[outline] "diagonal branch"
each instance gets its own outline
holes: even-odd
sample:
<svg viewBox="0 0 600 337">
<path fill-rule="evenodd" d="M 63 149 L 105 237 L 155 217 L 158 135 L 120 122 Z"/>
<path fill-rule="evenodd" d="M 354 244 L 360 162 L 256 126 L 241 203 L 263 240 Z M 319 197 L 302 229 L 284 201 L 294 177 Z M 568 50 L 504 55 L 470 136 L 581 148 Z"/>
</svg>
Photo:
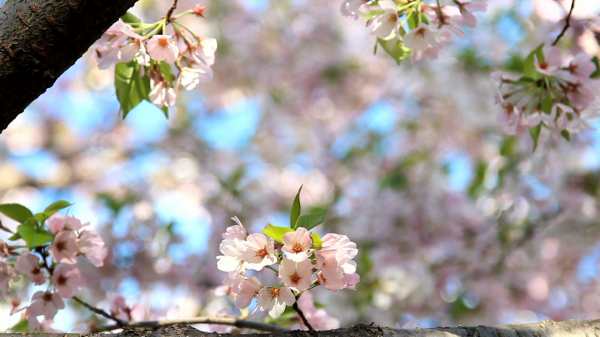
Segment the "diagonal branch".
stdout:
<svg viewBox="0 0 600 337">
<path fill-rule="evenodd" d="M 551 45 L 555 46 L 564 35 L 570 26 L 571 17 L 575 6 L 575 0 L 572 0 L 570 8 L 568 13 L 565 19 L 565 24 L 560 32 Z"/>
<path fill-rule="evenodd" d="M 0 131 L 4 130 L 27 106 L 55 82 L 57 78 L 73 64 L 111 24 L 118 20 L 137 0 L 7 0 L 0 10 Z"/>
</svg>

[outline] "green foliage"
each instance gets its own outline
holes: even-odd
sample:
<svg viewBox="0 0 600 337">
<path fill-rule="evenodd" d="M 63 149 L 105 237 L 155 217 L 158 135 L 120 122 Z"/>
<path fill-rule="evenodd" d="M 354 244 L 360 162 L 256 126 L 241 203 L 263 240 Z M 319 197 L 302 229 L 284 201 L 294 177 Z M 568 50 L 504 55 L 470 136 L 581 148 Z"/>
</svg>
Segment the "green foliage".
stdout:
<svg viewBox="0 0 600 337">
<path fill-rule="evenodd" d="M 271 224 L 269 224 L 263 228 L 262 233 L 271 238 L 275 241 L 279 243 L 283 243 L 283 238 L 286 233 L 294 231 L 293 230 L 293 229 L 289 227 L 285 227 L 275 226 Z"/>
<path fill-rule="evenodd" d="M 322 247 L 322 240 L 319 234 L 315 232 L 311 232 L 312 246 L 312 248 L 317 249 L 323 248 Z"/>
<path fill-rule="evenodd" d="M 8 330 L 11 332 L 20 333 L 24 333 L 28 332 L 28 320 L 26 319 L 21 319 L 14 325 Z"/>
<path fill-rule="evenodd" d="M 594 64 L 596 68 L 594 72 L 591 74 L 591 78 L 600 78 L 600 62 L 597 56 L 592 57 L 592 61 Z"/>
<path fill-rule="evenodd" d="M 290 227 L 294 228 L 301 213 L 300 194 L 302 189 L 302 185 L 301 185 L 294 199 L 290 212 Z"/>
<path fill-rule="evenodd" d="M 29 218 L 33 217 L 33 213 L 26 207 L 22 205 L 14 203 L 9 203 L 5 204 L 0 204 L 0 212 L 6 216 L 20 223 L 26 222 Z"/>
<path fill-rule="evenodd" d="M 140 18 L 128 11 L 128 12 L 125 13 L 121 18 L 122 21 L 129 24 L 138 24 L 142 22 Z"/>
<path fill-rule="evenodd" d="M 529 129 L 529 132 L 533 142 L 533 151 L 535 151 L 536 150 L 538 145 L 542 127 L 542 122 L 535 127 Z"/>
<path fill-rule="evenodd" d="M 137 62 L 133 61 L 126 63 L 118 63 L 115 67 L 115 83 L 116 95 L 119 101 L 124 119 L 128 113 L 144 100 L 147 100 L 150 90 L 150 81 L 149 77 L 141 72 L 142 68 Z"/>
<path fill-rule="evenodd" d="M 410 56 L 410 49 L 405 46 L 401 40 L 394 39 L 386 40 L 379 38 L 377 41 L 378 45 L 382 47 L 387 54 L 388 54 L 399 64 L 404 60 Z"/>
<path fill-rule="evenodd" d="M 42 246 L 52 241 L 54 236 L 51 233 L 44 229 L 37 223 L 33 221 L 28 221 L 20 225 L 17 229 L 17 231 L 21 238 L 26 242 L 28 247 L 31 248 Z"/>
<path fill-rule="evenodd" d="M 473 199 L 477 197 L 483 190 L 487 169 L 487 163 L 483 161 L 478 161 L 475 171 L 475 174 L 467 190 L 468 195 Z"/>
<path fill-rule="evenodd" d="M 119 197 L 107 192 L 99 192 L 96 196 L 102 203 L 112 211 L 115 216 L 126 206 L 136 201 L 137 197 L 133 194 L 129 193 L 123 196 Z"/>
<path fill-rule="evenodd" d="M 299 216 L 293 228 L 295 229 L 299 227 L 303 227 L 309 230 L 323 223 L 327 214 L 327 209 L 319 207 L 312 208 L 308 213 Z"/>
<path fill-rule="evenodd" d="M 406 171 L 418 164 L 426 160 L 428 156 L 426 152 L 420 151 L 415 151 L 405 156 L 387 173 L 382 177 L 379 183 L 381 189 L 388 188 L 393 189 L 399 191 L 406 189 L 409 185 L 408 176 L 406 175 Z"/>
<path fill-rule="evenodd" d="M 476 48 L 469 47 L 461 50 L 459 54 L 458 53 L 458 58 L 461 62 L 466 71 L 487 72 L 491 70 L 491 65 L 483 58 L 478 54 Z"/>
</svg>

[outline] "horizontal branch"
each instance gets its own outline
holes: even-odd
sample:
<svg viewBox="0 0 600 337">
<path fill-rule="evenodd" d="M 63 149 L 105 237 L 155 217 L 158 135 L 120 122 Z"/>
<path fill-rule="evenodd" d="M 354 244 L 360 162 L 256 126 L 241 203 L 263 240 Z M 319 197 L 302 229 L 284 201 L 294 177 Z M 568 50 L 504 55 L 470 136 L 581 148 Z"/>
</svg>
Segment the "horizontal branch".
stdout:
<svg viewBox="0 0 600 337">
<path fill-rule="evenodd" d="M 137 0 L 7 0 L 0 10 L 0 131 L 4 130 L 27 106 L 55 82 L 57 78 L 73 64 L 111 24 L 118 20 Z"/>
<path fill-rule="evenodd" d="M 581 321 L 572 320 L 568 321 L 545 321 L 529 324 L 495 326 L 447 327 L 424 329 L 413 329 L 415 330 L 383 328 L 371 325 L 359 325 L 352 327 L 326 331 L 285 331 L 277 332 L 244 334 L 243 337 L 475 337 L 572 337 L 600 337 L 600 320 Z M 176 337 L 230 337 L 241 336 L 237 334 L 227 334 L 207 333 L 194 329 L 185 323 L 184 325 L 151 326 L 142 327 L 140 326 L 128 328 L 118 333 L 103 334 L 99 333 L 79 336 L 105 337 L 140 337 L 144 336 L 151 337 L 161 336 Z M 12 334 L 12 336 L 27 337 L 31 336 L 42 337 L 64 337 L 64 334 Z"/>
</svg>

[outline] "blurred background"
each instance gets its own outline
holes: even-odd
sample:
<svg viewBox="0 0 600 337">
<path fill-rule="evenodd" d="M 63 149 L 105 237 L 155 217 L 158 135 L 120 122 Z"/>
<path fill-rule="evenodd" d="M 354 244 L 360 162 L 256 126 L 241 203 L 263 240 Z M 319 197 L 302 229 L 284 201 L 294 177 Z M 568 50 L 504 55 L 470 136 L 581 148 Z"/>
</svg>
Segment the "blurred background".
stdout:
<svg viewBox="0 0 600 337">
<path fill-rule="evenodd" d="M 225 275 L 215 269 L 221 233 L 235 215 L 254 231 L 269 223 L 286 226 L 291 202 L 299 186 L 304 184 L 302 205 L 329 207 L 328 219 L 321 230 L 345 234 L 358 243 L 361 281 L 356 291 L 318 292 L 319 302 L 344 325 L 370 321 L 394 327 L 511 323 L 548 319 L 599 318 L 600 224 L 598 220 L 600 189 L 600 136 L 597 125 L 568 142 L 544 137 L 534 153 L 528 135 L 508 136 L 502 133 L 490 71 L 518 65 L 529 50 L 559 31 L 566 11 L 554 0 L 488 0 L 488 9 L 475 30 L 469 30 L 436 60 L 398 65 L 381 51 L 373 54 L 374 39 L 362 24 L 338 13 L 342 1 L 274 0 L 204 0 L 206 19 L 190 18 L 190 23 L 205 35 L 218 38 L 219 46 L 214 79 L 193 92 L 181 92 L 168 121 L 154 105 L 142 103 L 122 121 L 114 91 L 112 70 L 99 70 L 88 52 L 0 135 L 0 202 L 20 202 L 37 211 L 58 198 L 74 202 L 67 212 L 93 224 L 111 249 L 104 268 L 84 271 L 88 286 L 81 297 L 106 309 L 119 294 L 140 308 L 138 319 L 188 317 L 200 314 L 235 314 L 227 300 L 213 294 Z M 600 2 L 578 0 L 571 28 L 564 40 L 564 49 L 598 54 L 599 20 Z M 81 332 L 92 314 L 70 303 L 55 319 L 55 329 Z M 150 21 L 160 18 L 171 4 L 168 0 L 141 0 L 133 11 Z M 10 303 L 0 303 L 0 330 L 18 322 L 20 315 L 9 315 Z M 180 0 L 180 11 L 194 6 L 196 1 Z M 22 289 L 21 298 L 32 289 Z"/>
</svg>

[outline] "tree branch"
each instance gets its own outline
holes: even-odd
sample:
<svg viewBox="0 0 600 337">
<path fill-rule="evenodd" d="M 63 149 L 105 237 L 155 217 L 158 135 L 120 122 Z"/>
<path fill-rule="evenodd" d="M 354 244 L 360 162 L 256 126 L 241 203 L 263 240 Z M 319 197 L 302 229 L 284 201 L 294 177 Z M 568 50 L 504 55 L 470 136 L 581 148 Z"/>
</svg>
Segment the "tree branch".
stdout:
<svg viewBox="0 0 600 337">
<path fill-rule="evenodd" d="M 559 34 L 555 39 L 552 44 L 554 46 L 556 45 L 566 32 L 567 30 L 570 26 L 570 22 L 572 14 L 575 4 L 575 0 L 572 0 L 570 9 L 565 19 L 565 24 L 563 28 Z"/>
<path fill-rule="evenodd" d="M 4 130 L 27 106 L 53 84 L 60 75 L 65 71 L 100 37 L 103 32 L 132 6 L 137 0 L 7 0 L 0 10 L 0 131 Z"/>
<path fill-rule="evenodd" d="M 156 328 L 167 327 L 175 325 L 183 325 L 206 324 L 223 325 L 234 326 L 238 328 L 253 329 L 253 330 L 271 332 L 284 332 L 288 330 L 277 326 L 263 323 L 244 320 L 239 320 L 234 318 L 222 317 L 197 317 L 188 319 L 168 320 L 144 321 L 129 323 L 122 325 L 117 324 L 98 328 L 93 332 L 101 332 L 112 331 L 117 329 L 146 328 Z"/>
<path fill-rule="evenodd" d="M 75 295 L 72 299 L 94 313 L 111 320 L 115 322 L 116 322 L 117 326 L 122 327 L 127 325 L 127 322 L 124 321 L 105 311 L 90 304 L 76 296 Z"/>
</svg>

